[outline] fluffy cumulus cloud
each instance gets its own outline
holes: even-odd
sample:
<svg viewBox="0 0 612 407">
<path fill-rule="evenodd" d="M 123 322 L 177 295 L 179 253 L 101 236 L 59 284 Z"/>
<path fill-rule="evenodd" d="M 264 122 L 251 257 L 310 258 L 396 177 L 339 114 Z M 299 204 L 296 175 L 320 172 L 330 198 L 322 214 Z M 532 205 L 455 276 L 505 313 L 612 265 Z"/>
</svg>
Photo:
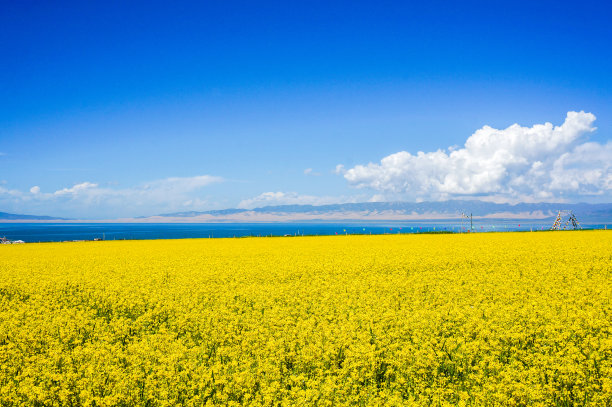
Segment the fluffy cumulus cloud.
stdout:
<svg viewBox="0 0 612 407">
<path fill-rule="evenodd" d="M 303 195 L 293 192 L 265 192 L 255 197 L 243 200 L 238 204 L 238 208 L 249 209 L 266 206 L 287 205 L 322 205 L 339 203 L 354 202 L 360 199 L 353 197 L 341 197 L 321 196 Z"/>
<path fill-rule="evenodd" d="M 154 181 L 129 188 L 115 188 L 91 182 L 85 182 L 51 192 L 45 192 L 38 186 L 31 187 L 28 194 L 18 190 L 0 187 L 0 204 L 4 208 L 13 208 L 21 213 L 24 208 L 35 213 L 48 214 L 53 207 L 51 215 L 56 215 L 70 217 L 101 217 L 130 216 L 146 214 L 154 214 L 158 211 L 185 210 L 197 210 L 202 209 L 206 202 L 200 195 L 202 188 L 224 180 L 219 177 L 203 175 L 192 177 L 173 177 Z"/>
<path fill-rule="evenodd" d="M 378 163 L 371 163 L 347 169 L 340 165 L 335 168 L 354 187 L 371 189 L 383 194 L 397 194 L 415 199 L 440 200 L 461 197 L 477 197 L 500 201 L 545 201 L 583 198 L 587 196 L 609 196 L 612 191 L 612 141 L 602 144 L 585 140 L 588 134 L 594 131 L 595 115 L 582 112 L 568 112 L 563 124 L 558 126 L 548 123 L 525 127 L 516 124 L 501 130 L 486 126 L 478 130 L 468 138 L 463 147 L 413 154 L 403 151 L 387 156 Z"/>
</svg>

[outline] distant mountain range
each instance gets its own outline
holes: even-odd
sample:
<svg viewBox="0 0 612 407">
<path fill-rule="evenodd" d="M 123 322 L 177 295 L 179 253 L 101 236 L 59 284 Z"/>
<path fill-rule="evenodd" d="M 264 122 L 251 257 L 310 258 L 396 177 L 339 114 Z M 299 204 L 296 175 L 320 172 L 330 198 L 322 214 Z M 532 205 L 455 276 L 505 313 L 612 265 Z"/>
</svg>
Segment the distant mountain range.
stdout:
<svg viewBox="0 0 612 407">
<path fill-rule="evenodd" d="M 502 204 L 473 200 L 448 200 L 450 201 L 413 203 L 407 202 L 375 202 L 322 205 L 288 205 L 268 206 L 251 209 L 227 209 L 198 212 L 194 211 L 170 213 L 158 215 L 100 221 L 98 222 L 133 222 L 137 223 L 170 222 L 184 223 L 243 222 L 301 222 L 318 221 L 322 222 L 345 221 L 386 221 L 435 220 L 458 219 L 462 213 L 473 215 L 474 219 L 518 219 L 549 220 L 554 218 L 559 210 L 572 211 L 581 222 L 602 223 L 612 223 L 612 203 L 593 204 L 583 203 L 572 204 L 562 203 L 538 203 Z M 0 212 L 0 221 L 67 221 L 76 222 L 73 220 L 48 216 L 22 215 Z"/>
<path fill-rule="evenodd" d="M 349 220 L 421 220 L 458 219 L 462 213 L 473 214 L 474 218 L 507 219 L 553 219 L 559 210 L 568 210 L 574 212 L 579 220 L 594 222 L 612 221 L 612 203 L 596 204 L 580 203 L 576 204 L 556 203 L 538 203 L 500 204 L 474 200 L 448 200 L 450 201 L 413 203 L 407 202 L 375 202 L 336 204 L 316 206 L 312 205 L 290 205 L 268 206 L 251 209 L 229 209 L 198 212 L 194 211 L 169 213 L 147 218 L 153 220 L 171 219 L 178 222 L 193 221 L 199 222 L 230 221 L 242 222 L 255 221 L 320 221 Z"/>
<path fill-rule="evenodd" d="M 20 214 L 13 214 L 4 212 L 0 212 L 0 220 L 31 220 L 35 221 L 40 220 L 66 220 L 68 219 L 55 217 L 47 216 L 28 215 Z"/>
</svg>

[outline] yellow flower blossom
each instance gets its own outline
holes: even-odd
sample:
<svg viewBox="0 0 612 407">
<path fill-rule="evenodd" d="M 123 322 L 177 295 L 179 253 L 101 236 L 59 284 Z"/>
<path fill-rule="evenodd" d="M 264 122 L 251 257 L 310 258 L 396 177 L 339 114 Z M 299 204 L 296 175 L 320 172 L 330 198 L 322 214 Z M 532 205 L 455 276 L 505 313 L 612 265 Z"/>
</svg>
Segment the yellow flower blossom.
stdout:
<svg viewBox="0 0 612 407">
<path fill-rule="evenodd" d="M 29 244 L 0 246 L 0 405 L 60 405 L 113 406 L 117 405 L 190 406 L 221 405 L 236 406 L 355 405 L 384 406 L 419 405 L 612 405 L 612 233 L 604 231 L 499 233 L 448 235 L 407 235 L 133 241 Z"/>
</svg>

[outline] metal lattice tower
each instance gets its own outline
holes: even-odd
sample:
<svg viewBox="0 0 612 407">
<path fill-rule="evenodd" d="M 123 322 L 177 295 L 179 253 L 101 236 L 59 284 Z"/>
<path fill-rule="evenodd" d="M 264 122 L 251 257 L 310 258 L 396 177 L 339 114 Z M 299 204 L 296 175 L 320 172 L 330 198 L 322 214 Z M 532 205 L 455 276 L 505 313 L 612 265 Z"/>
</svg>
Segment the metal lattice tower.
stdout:
<svg viewBox="0 0 612 407">
<path fill-rule="evenodd" d="M 473 232 L 473 226 L 472 213 L 469 214 L 469 216 L 464 212 L 462 212 L 461 215 L 462 231 L 463 229 L 463 220 L 464 218 L 467 222 L 468 218 L 470 222 L 470 227 L 469 231 L 470 233 Z"/>
</svg>

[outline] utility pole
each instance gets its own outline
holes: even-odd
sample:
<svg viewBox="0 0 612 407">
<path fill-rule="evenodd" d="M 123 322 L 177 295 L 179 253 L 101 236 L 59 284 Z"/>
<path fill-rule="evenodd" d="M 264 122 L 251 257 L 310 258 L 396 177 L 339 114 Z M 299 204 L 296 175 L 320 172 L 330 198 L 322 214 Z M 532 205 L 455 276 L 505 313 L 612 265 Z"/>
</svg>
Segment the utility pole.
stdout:
<svg viewBox="0 0 612 407">
<path fill-rule="evenodd" d="M 469 216 L 468 215 L 462 212 L 461 217 L 461 229 L 463 229 L 463 221 L 465 217 L 466 221 L 469 217 L 470 222 L 470 228 L 469 232 L 471 233 L 473 230 L 473 219 L 472 214 L 471 212 Z"/>
</svg>

